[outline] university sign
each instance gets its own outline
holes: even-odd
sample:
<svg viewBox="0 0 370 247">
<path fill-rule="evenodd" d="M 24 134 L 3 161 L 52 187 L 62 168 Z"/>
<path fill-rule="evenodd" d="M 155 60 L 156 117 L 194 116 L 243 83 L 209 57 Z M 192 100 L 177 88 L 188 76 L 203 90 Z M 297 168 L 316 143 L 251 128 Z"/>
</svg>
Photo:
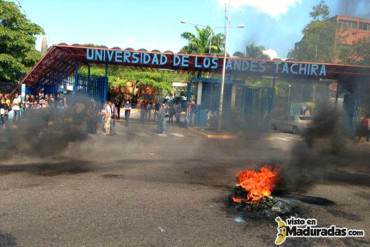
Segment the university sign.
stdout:
<svg viewBox="0 0 370 247">
<path fill-rule="evenodd" d="M 213 56 L 203 56 L 184 54 L 159 53 L 143 51 L 121 50 L 94 48 L 86 48 L 86 60 L 91 62 L 115 64 L 120 64 L 130 66 L 136 66 L 180 70 L 217 72 L 221 71 L 223 61 L 223 57 Z M 236 58 L 228 58 L 226 64 L 226 71 L 232 73 L 242 73 L 290 76 L 313 77 L 325 77 L 327 73 L 325 64 L 303 63 L 298 63 L 282 61 L 270 61 Z"/>
</svg>

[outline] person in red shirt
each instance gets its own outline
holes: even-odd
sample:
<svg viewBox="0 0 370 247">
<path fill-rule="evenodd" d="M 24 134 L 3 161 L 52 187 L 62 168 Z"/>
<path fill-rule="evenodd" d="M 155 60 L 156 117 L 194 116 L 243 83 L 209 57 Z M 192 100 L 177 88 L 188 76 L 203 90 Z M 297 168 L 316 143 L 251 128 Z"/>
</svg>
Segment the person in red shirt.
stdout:
<svg viewBox="0 0 370 247">
<path fill-rule="evenodd" d="M 361 122 L 360 126 L 361 124 L 361 129 L 363 130 L 363 134 L 366 138 L 367 142 L 369 142 L 370 132 L 370 116 L 368 115 L 366 115 L 366 116 L 362 118 Z M 361 136 L 360 137 L 361 139 Z"/>
</svg>

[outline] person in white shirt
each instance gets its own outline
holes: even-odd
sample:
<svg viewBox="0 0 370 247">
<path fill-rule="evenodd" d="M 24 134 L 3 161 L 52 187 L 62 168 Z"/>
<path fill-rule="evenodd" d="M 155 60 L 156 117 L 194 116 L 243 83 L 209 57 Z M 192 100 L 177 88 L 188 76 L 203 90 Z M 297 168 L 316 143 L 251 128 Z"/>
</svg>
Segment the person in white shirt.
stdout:
<svg viewBox="0 0 370 247">
<path fill-rule="evenodd" d="M 109 103 L 110 102 L 106 102 L 103 108 L 102 114 L 103 116 L 104 126 L 105 134 L 108 135 L 112 134 L 111 133 L 111 123 L 112 113 L 112 109 Z"/>
<path fill-rule="evenodd" d="M 14 114 L 13 117 L 13 123 L 14 123 L 19 120 L 20 116 L 20 112 L 21 102 L 22 101 L 20 96 L 16 93 L 12 103 L 12 109 Z"/>
<path fill-rule="evenodd" d="M 128 121 L 130 116 L 130 114 L 132 107 L 130 102 L 128 101 L 127 100 L 124 106 L 125 116 L 125 120 Z"/>
</svg>

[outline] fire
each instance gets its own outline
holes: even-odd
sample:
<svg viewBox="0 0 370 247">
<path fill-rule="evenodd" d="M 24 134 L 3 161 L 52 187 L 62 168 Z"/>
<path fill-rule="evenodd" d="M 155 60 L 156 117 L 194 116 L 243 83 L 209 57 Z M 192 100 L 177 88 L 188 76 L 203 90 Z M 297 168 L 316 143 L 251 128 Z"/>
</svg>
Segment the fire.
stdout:
<svg viewBox="0 0 370 247">
<path fill-rule="evenodd" d="M 277 182 L 278 176 L 278 169 L 273 169 L 266 166 L 261 167 L 259 171 L 248 169 L 241 171 L 236 174 L 236 186 L 239 186 L 244 189 L 247 193 L 246 198 L 239 198 L 234 196 L 232 199 L 236 203 L 240 203 L 244 202 L 251 203 L 257 203 L 264 199 L 265 197 L 269 197 L 274 189 Z"/>
</svg>

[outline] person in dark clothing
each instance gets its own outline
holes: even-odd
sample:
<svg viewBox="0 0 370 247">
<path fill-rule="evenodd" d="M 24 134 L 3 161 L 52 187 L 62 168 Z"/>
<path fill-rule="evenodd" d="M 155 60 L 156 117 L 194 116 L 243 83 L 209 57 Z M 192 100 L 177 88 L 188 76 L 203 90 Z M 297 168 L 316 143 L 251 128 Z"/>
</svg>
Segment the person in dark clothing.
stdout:
<svg viewBox="0 0 370 247">
<path fill-rule="evenodd" d="M 128 121 L 129 119 L 132 107 L 131 103 L 128 101 L 127 100 L 124 106 L 125 116 L 125 120 Z"/>
<path fill-rule="evenodd" d="M 140 104 L 140 122 L 143 123 L 144 123 L 145 119 L 146 121 L 147 115 L 147 103 L 146 101 L 142 101 Z"/>
<path fill-rule="evenodd" d="M 116 107 L 117 113 L 116 117 L 118 118 L 116 119 L 120 119 L 120 109 L 122 105 L 123 101 L 123 97 L 122 93 L 119 92 L 115 97 L 114 99 L 114 103 Z"/>
<path fill-rule="evenodd" d="M 154 114 L 154 121 L 157 121 L 159 117 L 159 113 L 160 107 L 161 106 L 159 102 L 156 102 L 154 106 L 154 111 L 155 109 Z"/>
</svg>

